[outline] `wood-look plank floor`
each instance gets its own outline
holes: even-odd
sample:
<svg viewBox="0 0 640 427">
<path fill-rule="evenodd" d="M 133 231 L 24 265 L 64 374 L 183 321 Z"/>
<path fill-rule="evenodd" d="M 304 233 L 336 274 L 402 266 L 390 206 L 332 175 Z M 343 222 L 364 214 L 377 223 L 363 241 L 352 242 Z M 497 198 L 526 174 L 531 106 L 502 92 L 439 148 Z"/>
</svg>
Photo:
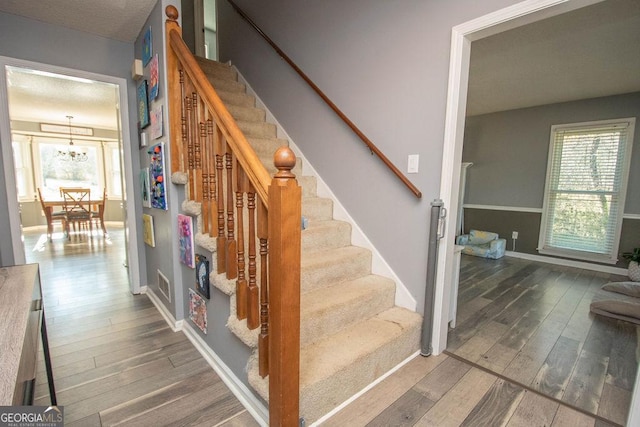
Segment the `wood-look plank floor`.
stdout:
<svg viewBox="0 0 640 427">
<path fill-rule="evenodd" d="M 145 295 L 135 296 L 129 294 L 124 263 L 122 230 L 110 226 L 110 239 L 97 236 L 92 240 L 74 239 L 66 243 L 60 236 L 51 243 L 42 238 L 43 229 L 25 229 L 25 244 L 28 261 L 40 263 L 51 347 L 59 404 L 65 406 L 66 426 L 106 426 L 119 425 L 142 426 L 184 425 L 241 427 L 258 425 L 183 335 L 171 331 Z M 499 377 L 455 357 L 441 355 L 414 359 L 323 424 L 329 426 L 480 426 L 605 426 L 609 424 L 528 390 L 518 384 Z M 556 352 L 554 358 L 575 353 L 574 346 L 579 336 L 591 336 L 592 344 L 580 346 L 580 356 L 569 377 L 581 378 L 582 383 L 569 380 L 566 387 L 578 401 L 592 402 L 587 384 L 603 382 L 590 376 L 592 372 L 607 372 L 600 394 L 611 402 L 604 413 L 619 411 L 620 391 L 630 387 L 618 373 L 631 369 L 625 358 L 628 346 L 605 356 L 597 344 L 620 339 L 608 337 L 606 329 L 587 328 L 572 315 L 568 319 L 569 328 L 562 345 L 548 344 L 558 328 L 538 334 L 537 340 Z M 492 339 L 502 330 L 503 346 L 522 342 L 521 349 L 537 334 L 508 328 L 510 324 L 542 324 L 554 310 L 547 308 L 533 312 L 524 320 L 501 299 L 503 317 L 487 318 L 496 328 L 478 328 L 481 337 Z M 504 292 L 488 287 L 467 302 L 477 312 L 488 306 Z M 564 383 L 566 372 L 548 365 L 551 375 L 538 378 L 551 390 Z M 46 378 L 41 360 L 37 385 L 37 404 L 48 404 Z M 462 306 L 459 326 L 472 316 Z M 491 363 L 504 364 L 497 349 Z M 548 322 L 559 322 L 562 313 L 556 313 Z M 545 297 L 561 300 L 554 290 Z M 584 350 L 601 356 L 593 360 Z M 492 276 L 487 271 L 478 275 Z M 615 367 L 609 368 L 613 358 Z"/>
<path fill-rule="evenodd" d="M 601 290 L 602 285 L 611 281 L 625 281 L 626 277 L 506 257 L 496 260 L 491 260 L 463 255 L 461 266 L 457 324 L 449 333 L 448 350 L 457 356 L 488 369 L 518 384 L 620 425 L 624 424 L 627 417 L 638 363 L 638 325 L 589 313 L 590 303 L 595 300 L 625 298 L 617 294 Z"/>
<path fill-rule="evenodd" d="M 125 259 L 123 229 L 115 224 L 108 224 L 109 236 L 73 236 L 69 242 L 58 232 L 51 243 L 46 240 L 46 230 L 41 227 L 24 228 L 26 262 L 39 262 L 58 404 L 65 407 L 65 426 L 257 426 L 256 422 L 182 333 L 172 331 L 146 295 L 133 295 L 129 292 Z M 42 354 L 36 384 L 36 404 L 49 405 L 48 389 Z"/>
<path fill-rule="evenodd" d="M 586 414 L 491 373 L 481 367 L 473 366 L 466 362 L 445 354 L 427 357 L 417 356 L 391 375 L 336 414 L 322 423 L 322 427 L 360 427 L 415 426 L 446 427 L 450 426 L 489 427 L 499 426 L 516 427 L 609 427 L 616 425 Z"/>
</svg>

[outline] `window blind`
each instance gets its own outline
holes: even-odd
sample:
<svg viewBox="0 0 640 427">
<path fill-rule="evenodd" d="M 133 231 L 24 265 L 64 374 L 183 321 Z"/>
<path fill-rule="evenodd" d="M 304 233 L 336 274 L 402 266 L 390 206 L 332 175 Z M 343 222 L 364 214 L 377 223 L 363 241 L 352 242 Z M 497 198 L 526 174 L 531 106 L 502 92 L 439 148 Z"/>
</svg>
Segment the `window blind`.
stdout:
<svg viewBox="0 0 640 427">
<path fill-rule="evenodd" d="M 540 238 L 540 252 L 557 250 L 565 254 L 588 254 L 587 258 L 615 259 L 624 207 L 624 192 L 626 188 L 627 168 L 627 157 L 630 153 L 629 129 L 632 125 L 630 121 L 584 126 L 553 126 L 552 131 L 543 216 L 543 225 Z"/>
</svg>

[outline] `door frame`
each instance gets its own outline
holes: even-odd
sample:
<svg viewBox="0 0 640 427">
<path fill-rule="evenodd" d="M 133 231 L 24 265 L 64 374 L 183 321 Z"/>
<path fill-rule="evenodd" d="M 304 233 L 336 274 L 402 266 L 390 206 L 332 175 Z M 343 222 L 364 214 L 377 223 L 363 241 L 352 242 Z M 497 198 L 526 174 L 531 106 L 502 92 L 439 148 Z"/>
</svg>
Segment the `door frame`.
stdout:
<svg viewBox="0 0 640 427">
<path fill-rule="evenodd" d="M 457 212 L 467 96 L 471 46 L 471 42 L 514 28 L 597 3 L 606 0 L 527 0 L 456 26 L 452 30 L 451 48 L 447 100 L 442 165 L 440 196 L 449 212 Z M 456 230 L 456 221 L 449 218 L 444 227 L 444 237 L 440 242 L 438 254 L 432 346 L 434 355 L 439 354 L 446 349 L 454 260 L 454 242 Z M 627 425 L 640 425 L 640 378 L 639 368 L 632 394 Z"/>
<path fill-rule="evenodd" d="M 118 105 L 114 105 L 120 116 L 121 131 L 120 140 L 123 155 L 125 190 L 123 201 L 125 208 L 125 228 L 124 232 L 128 234 L 128 243 L 126 247 L 128 266 L 129 285 L 132 293 L 139 294 L 141 290 L 140 264 L 139 260 L 137 224 L 135 212 L 134 183 L 132 153 L 132 145 L 130 135 L 127 79 L 94 73 L 8 57 L 0 56 L 0 69 L 2 73 L 0 80 L 0 99 L 4 100 L 0 105 L 0 141 L 11 141 L 11 132 L 6 72 L 6 66 L 19 67 L 97 81 L 117 85 L 119 94 Z M 13 251 L 14 263 L 17 265 L 26 263 L 23 243 L 21 237 L 21 223 L 13 162 L 12 143 L 2 143 L 1 148 L 6 187 L 11 239 Z"/>
</svg>

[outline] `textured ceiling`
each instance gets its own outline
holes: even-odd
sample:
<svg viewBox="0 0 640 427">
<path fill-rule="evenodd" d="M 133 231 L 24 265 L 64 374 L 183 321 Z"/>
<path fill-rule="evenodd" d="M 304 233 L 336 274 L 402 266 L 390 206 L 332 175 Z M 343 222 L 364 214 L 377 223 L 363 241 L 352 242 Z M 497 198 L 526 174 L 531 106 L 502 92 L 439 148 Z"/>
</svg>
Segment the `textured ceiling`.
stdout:
<svg viewBox="0 0 640 427">
<path fill-rule="evenodd" d="M 473 115 L 519 108 L 640 91 L 640 0 L 610 0 L 492 36 L 472 43 L 467 114 Z"/>
<path fill-rule="evenodd" d="M 33 19 L 125 42 L 134 42 L 154 6 L 158 0 L 0 0 L 0 11 Z"/>
<path fill-rule="evenodd" d="M 113 130 L 117 130 L 117 114 L 116 105 L 118 101 L 118 90 L 117 85 L 87 81 L 80 79 L 48 73 L 36 72 L 21 68 L 9 67 L 7 73 L 10 118 L 14 121 L 30 121 L 67 124 L 66 116 L 70 115 L 74 117 L 73 124 Z"/>
</svg>

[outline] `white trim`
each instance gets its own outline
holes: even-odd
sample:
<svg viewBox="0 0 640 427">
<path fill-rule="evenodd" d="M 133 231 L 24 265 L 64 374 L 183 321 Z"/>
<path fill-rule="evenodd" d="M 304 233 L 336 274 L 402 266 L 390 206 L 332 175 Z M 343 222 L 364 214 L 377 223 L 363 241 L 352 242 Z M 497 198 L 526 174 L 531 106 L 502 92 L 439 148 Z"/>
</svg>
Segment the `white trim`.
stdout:
<svg viewBox="0 0 640 427">
<path fill-rule="evenodd" d="M 419 350 L 404 360 L 370 384 L 355 394 L 338 406 L 328 413 L 324 415 L 319 419 L 312 423 L 309 427 L 317 427 L 337 413 L 352 403 L 361 396 L 380 383 L 388 377 L 397 371 L 416 357 L 421 355 Z"/>
<path fill-rule="evenodd" d="M 532 208 L 526 207 L 506 206 L 488 205 L 474 204 L 464 204 L 463 208 L 468 209 L 488 210 L 501 211 L 515 212 L 536 213 L 542 213 L 542 208 Z M 623 219 L 640 220 L 640 214 L 627 213 L 623 214 Z"/>
<path fill-rule="evenodd" d="M 444 134 L 440 196 L 449 212 L 456 212 L 458 208 L 459 181 L 461 164 L 470 56 L 471 52 L 471 42 L 497 33 L 592 4 L 597 3 L 601 0 L 526 0 L 459 25 L 452 28 L 451 48 Z M 452 284 L 454 261 L 454 241 L 456 225 L 447 220 L 444 230 L 444 237 L 439 244 L 435 296 L 435 302 L 432 340 L 433 354 L 437 355 L 446 348 L 448 327 L 449 296 Z"/>
<path fill-rule="evenodd" d="M 0 141 L 11 141 L 10 129 L 11 129 L 8 107 L 8 100 L 5 70 L 6 66 L 21 67 L 113 84 L 119 88 L 118 110 L 121 127 L 121 134 L 126 192 L 126 200 L 135 201 L 134 192 L 135 184 L 139 181 L 133 176 L 132 145 L 130 135 L 127 80 L 122 78 L 19 59 L 4 56 L 0 56 L 0 66 L 3 76 L 0 80 L 0 98 L 7 102 L 0 102 Z M 21 221 L 19 213 L 19 206 L 15 182 L 12 148 L 11 143 L 2 143 L 2 150 L 10 228 L 15 264 L 25 264 L 25 255 L 21 237 Z M 135 203 L 126 203 L 126 217 L 125 226 L 129 229 L 127 253 L 128 263 L 128 275 L 131 293 L 140 294 L 140 264 L 138 250 L 137 218 L 135 212 Z"/>
<path fill-rule="evenodd" d="M 268 410 L 256 396 L 250 391 L 246 385 L 239 380 L 231 370 L 198 334 L 189 323 L 185 322 L 182 327 L 182 331 L 222 380 L 240 402 L 261 426 L 268 426 L 269 414 Z"/>
<path fill-rule="evenodd" d="M 182 331 L 184 324 L 184 320 L 177 321 L 173 315 L 162 302 L 159 298 L 154 292 L 151 288 L 145 285 L 146 286 L 141 287 L 141 294 L 146 294 L 170 327 L 174 332 Z"/>
<path fill-rule="evenodd" d="M 540 208 L 519 207 L 511 206 L 482 205 L 476 204 L 464 204 L 463 208 L 487 210 L 502 211 L 518 212 L 533 213 L 542 213 L 542 209 Z"/>
<path fill-rule="evenodd" d="M 395 304 L 415 312 L 417 308 L 417 302 L 411 293 L 354 220 L 320 176 L 306 159 L 299 148 L 273 115 L 237 69 L 234 65 L 233 68 L 238 72 L 238 80 L 246 86 L 247 92 L 256 98 L 256 106 L 265 110 L 267 122 L 276 124 L 278 138 L 287 139 L 291 148 L 302 161 L 305 176 L 314 176 L 317 181 L 317 191 L 318 197 L 328 198 L 333 201 L 333 219 L 348 222 L 351 226 L 351 239 L 352 245 L 368 249 L 372 254 L 372 273 L 389 278 L 395 282 Z"/>
<path fill-rule="evenodd" d="M 587 270 L 619 275 L 623 276 L 627 276 L 628 270 L 624 268 L 603 265 L 580 261 L 545 256 L 511 251 L 506 251 L 505 255 L 510 257 L 540 262 L 557 265 L 579 268 Z"/>
</svg>

